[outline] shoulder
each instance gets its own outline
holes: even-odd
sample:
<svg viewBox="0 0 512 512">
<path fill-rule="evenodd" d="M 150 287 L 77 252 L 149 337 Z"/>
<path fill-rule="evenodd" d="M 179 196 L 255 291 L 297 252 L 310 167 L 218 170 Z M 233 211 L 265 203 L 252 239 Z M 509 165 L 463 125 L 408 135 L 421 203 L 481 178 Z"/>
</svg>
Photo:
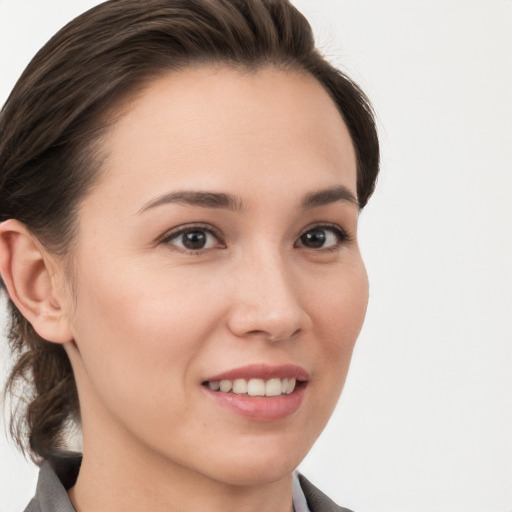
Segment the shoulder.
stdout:
<svg viewBox="0 0 512 512">
<path fill-rule="evenodd" d="M 300 484 L 305 496 L 311 512 L 353 512 L 350 510 L 339 506 L 335 503 L 327 496 L 302 475 L 298 474 Z"/>
<path fill-rule="evenodd" d="M 41 466 L 35 495 L 23 512 L 75 512 L 67 494 L 66 490 L 73 485 L 79 470 L 81 459 L 81 455 L 68 452 L 66 453 L 61 453 L 59 457 L 51 460 L 45 460 Z"/>
<path fill-rule="evenodd" d="M 24 512 L 41 512 L 41 508 L 38 500 L 35 496 L 29 503 L 27 507 L 25 508 Z"/>
</svg>

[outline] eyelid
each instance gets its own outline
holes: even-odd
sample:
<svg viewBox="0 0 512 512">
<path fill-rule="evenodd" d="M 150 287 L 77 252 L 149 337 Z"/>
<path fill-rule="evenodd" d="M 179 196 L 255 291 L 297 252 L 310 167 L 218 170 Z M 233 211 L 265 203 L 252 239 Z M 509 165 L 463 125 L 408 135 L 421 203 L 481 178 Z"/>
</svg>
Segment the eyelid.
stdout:
<svg viewBox="0 0 512 512">
<path fill-rule="evenodd" d="M 191 223 L 178 226 L 166 232 L 157 241 L 157 245 L 162 244 L 167 244 L 174 250 L 187 254 L 198 254 L 207 252 L 212 249 L 203 249 L 193 250 L 179 247 L 171 243 L 171 240 L 185 233 L 196 230 L 204 231 L 214 236 L 224 249 L 225 245 L 222 235 L 218 229 L 209 224 L 201 223 Z"/>
<path fill-rule="evenodd" d="M 316 251 L 323 251 L 336 250 L 341 246 L 351 242 L 353 239 L 352 235 L 344 228 L 337 224 L 325 222 L 318 222 L 306 226 L 300 233 L 293 247 L 302 247 Z M 191 223 L 178 226 L 166 232 L 157 241 L 157 245 L 162 244 L 167 244 L 176 251 L 188 254 L 197 254 L 206 252 L 214 248 L 193 250 L 178 247 L 169 242 L 173 239 L 184 233 L 195 230 L 203 230 L 214 236 L 224 249 L 226 246 L 223 237 L 220 231 L 212 225 L 204 223 Z M 333 246 L 322 248 L 309 248 L 299 243 L 300 239 L 304 234 L 313 229 L 321 229 L 330 230 L 334 232 L 339 242 Z"/>
<path fill-rule="evenodd" d="M 317 222 L 307 226 L 302 230 L 295 243 L 294 246 L 302 247 L 316 251 L 323 251 L 336 250 L 341 246 L 352 242 L 353 238 L 351 234 L 344 228 L 337 224 L 330 223 L 326 222 Z M 339 240 L 337 244 L 328 247 L 315 249 L 299 244 L 300 239 L 304 234 L 313 229 L 321 229 L 330 230 L 334 232 Z"/>
</svg>

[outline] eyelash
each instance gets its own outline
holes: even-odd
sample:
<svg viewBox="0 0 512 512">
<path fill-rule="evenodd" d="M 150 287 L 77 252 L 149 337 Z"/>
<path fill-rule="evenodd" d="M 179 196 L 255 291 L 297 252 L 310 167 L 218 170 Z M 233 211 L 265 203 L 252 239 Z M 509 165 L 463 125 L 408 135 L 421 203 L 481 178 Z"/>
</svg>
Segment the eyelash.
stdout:
<svg viewBox="0 0 512 512">
<path fill-rule="evenodd" d="M 221 244 L 221 248 L 225 248 L 225 244 L 220 233 L 209 225 L 199 224 L 193 224 L 189 225 L 183 226 L 174 231 L 170 232 L 161 239 L 160 243 L 170 246 L 172 250 L 175 250 L 190 255 L 200 255 L 213 248 L 195 250 L 173 247 L 172 241 L 182 235 L 196 231 L 203 231 L 215 237 Z"/>
<path fill-rule="evenodd" d="M 312 225 L 303 230 L 294 244 L 294 247 L 301 247 L 312 250 L 316 252 L 332 252 L 337 250 L 342 246 L 351 242 L 353 237 L 344 229 L 337 225 L 324 223 Z M 173 247 L 172 241 L 182 235 L 196 231 L 205 232 L 215 237 L 221 245 L 220 249 L 227 248 L 220 233 L 209 225 L 201 224 L 191 224 L 179 228 L 175 231 L 168 233 L 161 239 L 159 243 L 168 245 L 173 250 L 189 255 L 200 255 L 215 248 L 203 248 L 196 250 Z M 337 239 L 337 243 L 328 247 L 312 248 L 298 243 L 304 235 L 314 230 L 332 231 Z"/>
<path fill-rule="evenodd" d="M 313 248 L 308 248 L 317 251 L 321 251 L 325 253 L 329 252 L 333 252 L 340 249 L 340 247 L 349 243 L 352 241 L 352 238 L 346 230 L 337 225 L 333 224 L 324 223 L 322 224 L 317 224 L 309 226 L 300 234 L 297 240 L 293 247 L 297 247 L 297 243 L 305 234 L 314 230 L 318 230 L 329 231 L 333 232 L 338 242 L 331 246 L 327 247 L 322 247 L 317 249 Z M 303 245 L 299 245 L 299 247 L 303 247 L 307 248 L 309 247 Z"/>
</svg>

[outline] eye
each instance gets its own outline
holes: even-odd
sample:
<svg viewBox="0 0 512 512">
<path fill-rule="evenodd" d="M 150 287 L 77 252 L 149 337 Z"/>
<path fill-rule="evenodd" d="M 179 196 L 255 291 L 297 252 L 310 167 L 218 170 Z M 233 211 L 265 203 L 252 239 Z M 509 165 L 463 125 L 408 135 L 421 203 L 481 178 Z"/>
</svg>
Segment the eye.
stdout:
<svg viewBox="0 0 512 512">
<path fill-rule="evenodd" d="M 191 252 L 196 252 L 220 247 L 224 247 L 219 238 L 211 229 L 199 226 L 190 226 L 171 233 L 164 238 L 161 242 L 174 246 L 179 250 Z"/>
<path fill-rule="evenodd" d="M 313 249 L 334 249 L 348 239 L 348 236 L 346 232 L 337 226 L 316 226 L 310 229 L 309 229 L 302 234 L 297 241 L 296 245 Z"/>
</svg>

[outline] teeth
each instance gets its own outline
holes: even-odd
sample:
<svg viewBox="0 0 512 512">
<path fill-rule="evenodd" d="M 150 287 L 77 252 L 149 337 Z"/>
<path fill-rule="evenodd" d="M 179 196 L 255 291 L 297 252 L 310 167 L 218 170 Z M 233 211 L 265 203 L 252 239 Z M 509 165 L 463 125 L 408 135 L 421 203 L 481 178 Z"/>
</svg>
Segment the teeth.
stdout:
<svg viewBox="0 0 512 512">
<path fill-rule="evenodd" d="M 227 392 L 231 391 L 232 387 L 232 381 L 226 380 L 221 380 L 220 383 L 220 391 L 223 392 Z"/>
<path fill-rule="evenodd" d="M 248 385 L 246 380 L 244 379 L 236 379 L 233 381 L 233 385 L 232 389 L 235 394 L 244 394 L 248 392 Z"/>
<path fill-rule="evenodd" d="M 287 387 L 287 394 L 291 394 L 294 391 L 296 383 L 296 379 L 292 378 L 293 379 L 289 379 Z"/>
<path fill-rule="evenodd" d="M 249 396 L 265 396 L 265 381 L 262 379 L 250 379 L 247 384 L 247 392 Z"/>
<path fill-rule="evenodd" d="M 209 389 L 226 393 L 231 392 L 237 394 L 247 394 L 250 396 L 266 396 L 271 397 L 278 396 L 282 394 L 290 394 L 294 391 L 296 384 L 296 379 L 292 378 L 274 378 L 266 381 L 262 379 L 236 379 L 232 381 L 228 380 L 214 381 L 208 382 Z"/>
<path fill-rule="evenodd" d="M 218 391 L 220 388 L 220 382 L 218 381 L 212 381 L 208 383 L 208 385 L 211 390 Z"/>
<path fill-rule="evenodd" d="M 265 384 L 265 395 L 268 396 L 279 396 L 281 393 L 281 380 L 278 378 L 268 380 Z"/>
</svg>

